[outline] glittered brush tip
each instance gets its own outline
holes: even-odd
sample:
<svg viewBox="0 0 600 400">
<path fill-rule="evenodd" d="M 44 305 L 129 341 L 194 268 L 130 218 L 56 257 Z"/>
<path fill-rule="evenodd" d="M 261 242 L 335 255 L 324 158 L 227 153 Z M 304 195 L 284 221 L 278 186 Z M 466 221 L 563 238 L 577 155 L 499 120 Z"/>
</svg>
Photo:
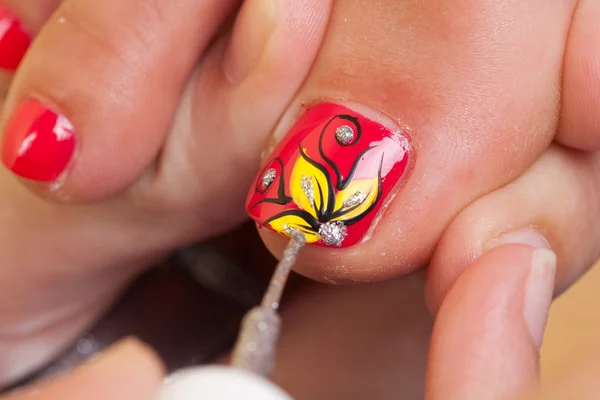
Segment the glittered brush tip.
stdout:
<svg viewBox="0 0 600 400">
<path fill-rule="evenodd" d="M 275 357 L 275 350 L 279 336 L 281 321 L 277 312 L 286 283 L 300 251 L 306 243 L 306 236 L 301 232 L 295 229 L 291 236 L 291 240 L 284 252 L 281 260 L 276 268 L 262 302 L 260 306 L 254 308 L 247 313 L 243 321 L 238 339 L 233 352 L 232 366 L 244 369 L 262 376 L 269 376 L 273 370 Z"/>
<path fill-rule="evenodd" d="M 287 247 L 284 251 L 283 256 L 276 268 L 273 275 L 268 288 L 263 298 L 262 307 L 269 308 L 276 310 L 279 308 L 279 304 L 290 273 L 298 257 L 300 251 L 306 243 L 306 238 L 304 234 L 297 230 L 292 234 L 292 238 Z"/>
</svg>

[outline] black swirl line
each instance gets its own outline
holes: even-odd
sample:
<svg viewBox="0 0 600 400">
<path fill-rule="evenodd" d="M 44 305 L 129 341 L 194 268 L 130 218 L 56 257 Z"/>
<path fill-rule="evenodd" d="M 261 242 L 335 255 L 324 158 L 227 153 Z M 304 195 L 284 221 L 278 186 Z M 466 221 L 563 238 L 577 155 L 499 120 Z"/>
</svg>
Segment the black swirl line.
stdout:
<svg viewBox="0 0 600 400">
<path fill-rule="evenodd" d="M 331 123 L 337 119 L 342 119 L 354 124 L 356 131 L 356 136 L 352 142 L 346 144 L 338 143 L 341 147 L 351 146 L 359 142 L 362 136 L 362 128 L 357 118 L 350 115 L 341 114 L 334 117 L 326 124 L 320 134 L 319 143 L 319 152 L 324 161 L 333 169 L 337 177 L 336 187 L 338 191 L 344 190 L 348 186 L 356 171 L 356 169 L 361 158 L 374 147 L 369 147 L 361 152 L 354 162 L 347 177 L 343 178 L 338 166 L 335 162 L 325 155 L 323 148 L 323 139 L 326 132 Z"/>
<path fill-rule="evenodd" d="M 277 162 L 281 168 L 281 172 L 279 175 L 279 179 L 278 198 L 269 198 L 263 199 L 251 206 L 251 210 L 261 204 L 266 203 L 270 203 L 280 205 L 285 205 L 291 202 L 292 198 L 286 195 L 285 190 L 285 169 L 283 161 L 277 157 L 267 164 L 260 174 L 255 187 L 255 191 L 260 194 L 265 194 L 273 184 L 269 185 L 263 190 L 260 189 L 261 179 L 272 164 L 273 162 Z"/>
<path fill-rule="evenodd" d="M 316 180 L 318 191 L 319 191 L 320 201 L 318 209 L 317 208 L 315 202 L 314 200 L 313 202 L 314 207 L 316 215 L 321 215 L 323 212 L 323 193 L 321 185 L 318 180 Z"/>
<path fill-rule="evenodd" d="M 305 221 L 310 225 L 303 225 L 293 224 L 312 233 L 317 233 L 320 225 L 319 221 L 315 218 L 308 212 L 304 210 L 287 210 L 267 219 L 264 223 L 264 225 L 268 225 L 272 222 L 280 218 L 288 216 L 297 216 Z"/>
<path fill-rule="evenodd" d="M 328 186 L 327 190 L 328 196 L 326 205 L 324 201 L 323 189 L 319 180 L 315 179 L 320 198 L 319 205 L 314 198 L 312 204 L 317 216 L 316 218 L 309 212 L 305 210 L 286 210 L 266 220 L 263 224 L 268 225 L 275 220 L 288 216 L 296 216 L 304 220 L 309 225 L 294 224 L 294 226 L 306 233 L 318 234 L 320 225 L 339 218 L 347 227 L 360 221 L 377 206 L 382 196 L 382 172 L 385 153 L 382 154 L 377 177 L 378 193 L 372 204 L 361 214 L 348 220 L 340 218 L 356 210 L 363 202 L 349 208 L 341 208 L 335 211 L 336 193 L 330 173 L 325 166 L 309 157 L 304 150 L 300 141 L 298 141 L 299 151 L 301 157 L 312 166 L 320 171 L 324 176 Z M 353 142 L 346 144 L 337 143 L 343 146 L 350 146 L 358 143 L 362 135 L 362 130 L 357 118 L 347 115 L 337 115 L 327 122 L 320 135 L 318 144 L 320 156 L 333 170 L 337 176 L 336 186 L 338 191 L 346 189 L 356 173 L 359 162 L 372 147 L 363 150 L 354 161 L 346 178 L 343 177 L 336 163 L 325 155 L 323 149 L 323 141 L 324 135 L 331 123 L 338 118 L 349 121 L 355 125 L 357 134 Z M 271 203 L 281 205 L 286 205 L 294 200 L 285 194 L 285 180 L 284 163 L 279 157 L 273 160 L 281 165 L 281 172 L 279 180 L 278 198 L 269 198 L 261 200 L 252 206 L 251 209 L 263 203 Z M 270 186 L 261 191 L 259 187 L 259 180 L 255 189 L 260 194 L 266 193 Z M 269 163 L 262 172 L 261 177 L 266 172 L 271 163 Z M 368 192 L 367 197 L 373 192 Z"/>
<path fill-rule="evenodd" d="M 267 186 L 263 189 L 261 191 L 260 187 L 262 182 L 262 178 L 265 174 L 267 170 L 269 170 L 273 163 L 274 162 L 278 163 L 280 165 L 281 169 L 281 173 L 279 177 L 278 178 L 280 179 L 280 183 L 282 183 L 282 179 L 284 175 L 284 165 L 281 159 L 277 157 L 272 160 L 268 163 L 266 165 L 260 173 L 256 183 L 255 190 L 257 193 L 262 194 L 266 193 L 270 188 L 273 185 L 271 184 Z"/>
<path fill-rule="evenodd" d="M 328 196 L 326 208 L 324 212 L 322 210 L 323 203 L 323 199 L 321 196 L 321 203 L 320 208 L 316 209 L 319 222 L 327 222 L 330 218 L 329 216 L 333 213 L 335 205 L 335 190 L 329 173 L 325 167 L 317 162 L 313 160 L 307 155 L 302 147 L 301 143 L 299 141 L 299 149 L 301 157 L 311 165 L 319 170 L 324 175 L 328 185 Z M 319 186 L 319 190 L 321 190 L 320 185 Z M 318 184 L 318 178 L 317 181 Z"/>
<path fill-rule="evenodd" d="M 343 180 L 339 180 L 340 179 L 340 175 L 338 175 L 338 186 L 338 190 L 343 190 L 347 188 L 355 173 L 359 163 L 361 159 L 366 153 L 374 148 L 375 147 L 369 147 L 361 152 L 357 157 L 353 163 L 349 172 L 348 176 Z"/>
<path fill-rule="evenodd" d="M 277 198 L 269 198 L 263 199 L 257 202 L 253 205 L 251 206 L 250 211 L 254 209 L 256 207 L 261 204 L 268 203 L 275 204 L 283 206 L 288 204 L 288 203 L 292 201 L 292 199 L 287 197 L 285 199 Z"/>
</svg>

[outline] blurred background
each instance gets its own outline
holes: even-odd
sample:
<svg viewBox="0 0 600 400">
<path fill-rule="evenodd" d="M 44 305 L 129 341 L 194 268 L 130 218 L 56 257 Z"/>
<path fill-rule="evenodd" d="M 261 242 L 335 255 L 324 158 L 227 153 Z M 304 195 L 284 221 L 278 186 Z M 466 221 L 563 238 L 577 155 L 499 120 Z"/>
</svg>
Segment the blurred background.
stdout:
<svg viewBox="0 0 600 400">
<path fill-rule="evenodd" d="M 363 399 L 371 396 L 377 389 L 393 394 L 401 391 L 404 399 L 422 399 L 429 337 L 433 321 L 425 306 L 422 293 L 424 273 L 417 273 L 395 282 L 349 287 L 316 284 L 293 274 L 284 299 L 284 334 L 280 343 L 278 366 L 274 380 L 299 399 Z M 223 361 L 236 338 L 240 321 L 245 311 L 259 302 L 276 260 L 264 249 L 253 224 L 249 223 L 237 230 L 203 244 L 180 250 L 145 273 L 127 289 L 116 303 L 99 321 L 47 366 L 8 389 L 61 374 L 125 336 L 135 335 L 156 349 L 171 371 L 188 366 Z M 542 351 L 542 384 L 553 381 L 555 377 L 595 347 L 600 336 L 600 308 L 597 301 L 600 285 L 600 263 L 553 303 Z M 386 346 L 363 341 L 362 335 L 348 334 L 357 331 L 356 327 L 369 330 L 375 337 L 386 337 Z M 349 379 L 364 382 L 364 393 L 339 391 Z M 340 360 L 358 366 L 352 369 L 337 368 Z M 387 380 L 379 374 L 382 364 L 389 375 Z M 285 313 L 291 303 L 294 315 Z M 383 395 L 375 398 L 397 398 Z"/>
<path fill-rule="evenodd" d="M 549 381 L 572 363 L 574 359 L 584 354 L 591 345 L 598 346 L 598 338 L 600 338 L 600 308 L 598 297 L 600 290 L 600 262 L 571 288 L 554 302 L 551 312 L 542 350 L 542 381 Z"/>
</svg>

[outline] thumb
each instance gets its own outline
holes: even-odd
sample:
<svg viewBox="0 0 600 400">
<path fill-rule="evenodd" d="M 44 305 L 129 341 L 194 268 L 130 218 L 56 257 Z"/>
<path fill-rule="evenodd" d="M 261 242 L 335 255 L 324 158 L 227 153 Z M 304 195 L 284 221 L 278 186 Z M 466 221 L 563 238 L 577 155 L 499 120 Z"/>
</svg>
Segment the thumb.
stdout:
<svg viewBox="0 0 600 400">
<path fill-rule="evenodd" d="M 506 399 L 536 382 L 539 372 L 539 351 L 553 293 L 556 256 L 549 250 L 514 244 L 500 247 L 489 251 L 471 265 L 458 280 L 443 302 L 434 327 L 426 385 L 426 398 L 432 400 Z"/>
</svg>

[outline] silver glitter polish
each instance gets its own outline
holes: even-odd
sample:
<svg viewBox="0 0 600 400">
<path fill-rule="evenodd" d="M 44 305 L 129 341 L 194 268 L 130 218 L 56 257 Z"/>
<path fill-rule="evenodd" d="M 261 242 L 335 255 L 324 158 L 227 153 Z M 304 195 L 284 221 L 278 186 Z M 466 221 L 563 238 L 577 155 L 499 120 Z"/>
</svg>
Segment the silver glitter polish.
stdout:
<svg viewBox="0 0 600 400">
<path fill-rule="evenodd" d="M 261 186 L 261 190 L 265 190 L 266 189 L 273 183 L 275 179 L 277 174 L 275 168 L 271 168 L 265 172 L 262 178 Z"/>
<path fill-rule="evenodd" d="M 307 175 L 302 175 L 301 180 L 301 186 L 302 190 L 309 201 L 310 203 L 314 203 L 314 187 L 312 177 Z"/>
<path fill-rule="evenodd" d="M 354 194 L 344 202 L 343 207 L 346 208 L 350 208 L 362 203 L 367 197 L 367 195 L 361 191 L 358 191 Z"/>
<path fill-rule="evenodd" d="M 344 125 L 337 128 L 335 136 L 336 136 L 336 140 L 341 144 L 345 145 L 349 144 L 354 140 L 355 134 L 354 129 L 348 125 Z"/>
<path fill-rule="evenodd" d="M 319 234 L 326 245 L 338 247 L 342 245 L 343 242 L 347 235 L 347 229 L 343 222 L 339 221 L 332 221 L 322 224 L 319 228 Z"/>
<path fill-rule="evenodd" d="M 287 224 L 283 224 L 283 230 L 285 234 L 291 238 L 292 237 L 297 233 L 299 232 L 299 230 Z"/>
</svg>

